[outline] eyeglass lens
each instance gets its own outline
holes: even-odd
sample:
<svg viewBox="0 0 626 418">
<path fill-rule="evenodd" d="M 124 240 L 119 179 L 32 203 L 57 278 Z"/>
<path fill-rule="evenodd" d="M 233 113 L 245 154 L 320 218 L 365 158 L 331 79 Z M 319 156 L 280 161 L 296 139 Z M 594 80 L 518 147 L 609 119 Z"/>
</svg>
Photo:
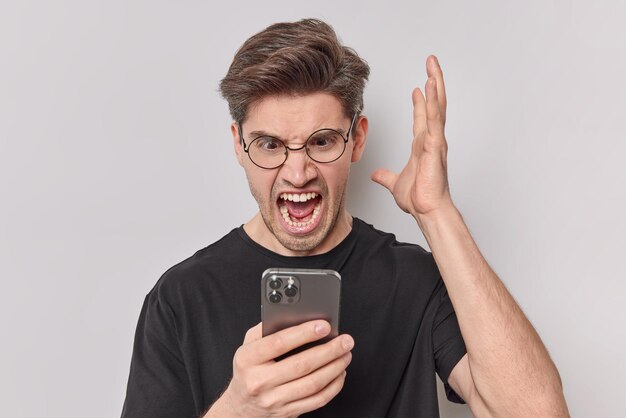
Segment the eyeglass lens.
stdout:
<svg viewBox="0 0 626 418">
<path fill-rule="evenodd" d="M 322 129 L 312 134 L 306 141 L 305 148 L 308 155 L 312 160 L 322 163 L 331 162 L 336 160 L 343 154 L 346 144 L 342 135 L 338 132 L 332 129 Z M 248 151 L 250 159 L 256 164 L 265 168 L 274 168 L 280 166 L 286 161 L 288 152 L 287 148 L 283 142 L 277 138 L 265 136 L 254 139 L 250 144 Z"/>
</svg>

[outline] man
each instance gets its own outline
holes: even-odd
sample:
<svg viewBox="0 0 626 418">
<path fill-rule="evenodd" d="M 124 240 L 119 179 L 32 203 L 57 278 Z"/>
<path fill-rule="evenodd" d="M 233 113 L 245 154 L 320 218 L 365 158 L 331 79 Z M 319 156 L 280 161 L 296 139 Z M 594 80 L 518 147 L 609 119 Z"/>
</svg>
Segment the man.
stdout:
<svg viewBox="0 0 626 418">
<path fill-rule="evenodd" d="M 450 196 L 447 180 L 445 126 L 446 96 L 441 68 L 433 55 L 426 60 L 428 77 L 424 94 L 418 87 L 413 92 L 414 117 L 413 144 L 407 165 L 400 174 L 378 169 L 371 178 L 388 189 L 401 209 L 414 217 L 433 253 L 396 239 L 351 216 L 345 208 L 345 190 L 351 163 L 362 158 L 369 122 L 361 113 L 363 89 L 370 70 L 352 49 L 340 45 L 331 27 L 319 20 L 273 25 L 247 40 L 237 53 L 221 87 L 234 120 L 231 128 L 235 151 L 260 211 L 246 224 L 168 270 L 146 297 L 138 324 L 123 417 L 292 417 L 301 415 L 335 417 L 438 417 L 435 372 L 443 379 L 449 400 L 468 403 L 475 417 L 560 417 L 568 415 L 559 375 L 542 342 L 509 293 L 481 255 Z M 282 354 L 329 334 L 329 323 L 314 320 L 262 338 L 259 307 L 261 273 L 269 267 L 331 268 L 342 275 L 341 336 L 278 361 Z"/>
</svg>

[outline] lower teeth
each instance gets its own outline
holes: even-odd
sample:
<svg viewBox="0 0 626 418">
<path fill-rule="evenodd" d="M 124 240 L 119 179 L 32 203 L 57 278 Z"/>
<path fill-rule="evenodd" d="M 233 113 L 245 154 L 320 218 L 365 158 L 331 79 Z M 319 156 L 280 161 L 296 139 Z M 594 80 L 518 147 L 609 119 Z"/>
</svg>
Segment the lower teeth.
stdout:
<svg viewBox="0 0 626 418">
<path fill-rule="evenodd" d="M 308 221 L 303 222 L 293 221 L 290 216 L 285 205 L 280 208 L 281 213 L 286 223 L 291 226 L 301 227 L 311 225 L 319 215 L 319 211 L 321 206 L 321 202 L 315 205 L 313 213 L 311 217 Z"/>
</svg>

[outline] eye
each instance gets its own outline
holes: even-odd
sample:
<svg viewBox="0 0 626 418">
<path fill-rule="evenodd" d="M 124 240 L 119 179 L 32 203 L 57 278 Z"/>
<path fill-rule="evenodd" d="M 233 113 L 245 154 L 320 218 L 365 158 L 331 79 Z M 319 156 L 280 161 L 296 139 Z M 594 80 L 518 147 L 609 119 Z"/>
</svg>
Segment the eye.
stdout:
<svg viewBox="0 0 626 418">
<path fill-rule="evenodd" d="M 321 131 L 310 137 L 307 143 L 309 148 L 313 148 L 322 150 L 332 148 L 336 145 L 343 140 L 337 132 L 330 130 L 327 131 Z"/>
<path fill-rule="evenodd" d="M 275 138 L 271 137 L 260 137 L 255 139 L 253 143 L 254 147 L 259 151 L 266 152 L 270 152 L 270 153 L 282 150 L 284 146 L 281 141 Z"/>
</svg>

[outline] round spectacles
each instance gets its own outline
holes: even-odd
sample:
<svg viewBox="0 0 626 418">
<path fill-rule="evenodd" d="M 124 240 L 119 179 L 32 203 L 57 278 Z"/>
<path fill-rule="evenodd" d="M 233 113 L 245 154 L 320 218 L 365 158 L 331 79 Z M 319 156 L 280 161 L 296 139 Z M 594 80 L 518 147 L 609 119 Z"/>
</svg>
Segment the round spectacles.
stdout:
<svg viewBox="0 0 626 418">
<path fill-rule="evenodd" d="M 294 148 L 286 145 L 281 139 L 272 136 L 264 135 L 254 138 L 247 147 L 242 132 L 241 124 L 238 124 L 239 134 L 244 146 L 244 150 L 248 155 L 251 161 L 260 168 L 269 169 L 277 168 L 284 164 L 288 157 L 289 151 L 298 151 L 304 149 L 308 156 L 314 161 L 321 163 L 329 163 L 335 161 L 341 157 L 345 151 L 346 146 L 355 122 L 357 114 L 355 113 L 353 117 L 348 131 L 345 138 L 340 131 L 329 128 L 324 128 L 317 130 L 310 135 L 302 146 Z"/>
</svg>

